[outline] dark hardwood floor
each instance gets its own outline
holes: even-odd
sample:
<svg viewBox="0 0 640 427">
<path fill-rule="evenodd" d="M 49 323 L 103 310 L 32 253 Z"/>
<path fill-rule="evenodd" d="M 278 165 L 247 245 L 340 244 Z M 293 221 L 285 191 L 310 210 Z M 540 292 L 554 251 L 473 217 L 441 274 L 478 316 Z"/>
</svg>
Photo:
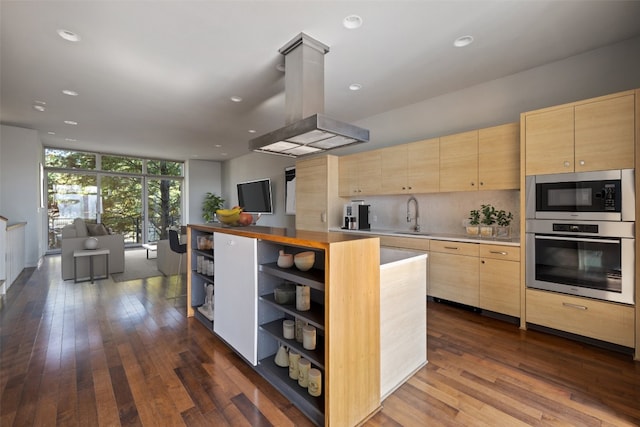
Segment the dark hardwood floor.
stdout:
<svg viewBox="0 0 640 427">
<path fill-rule="evenodd" d="M 306 426 L 311 424 L 290 402 L 254 373 L 252 369 L 195 320 L 185 318 L 186 293 L 184 279 L 159 277 L 118 283 L 108 280 L 77 284 L 60 281 L 60 257 L 50 256 L 36 269 L 23 275 L 2 299 L 0 309 L 0 426 L 107 426 L 134 425 L 157 426 Z M 428 364 L 383 402 L 384 408 L 367 422 L 366 426 L 497 426 L 542 425 L 606 426 L 640 425 L 640 365 L 629 356 L 535 331 L 521 331 L 514 325 L 445 305 L 428 302 Z"/>
</svg>

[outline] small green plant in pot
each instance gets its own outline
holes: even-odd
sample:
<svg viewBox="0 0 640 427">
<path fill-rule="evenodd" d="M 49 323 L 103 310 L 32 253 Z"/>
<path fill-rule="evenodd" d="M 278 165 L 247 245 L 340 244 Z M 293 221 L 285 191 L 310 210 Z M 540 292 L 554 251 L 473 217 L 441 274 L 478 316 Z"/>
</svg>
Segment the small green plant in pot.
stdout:
<svg viewBox="0 0 640 427">
<path fill-rule="evenodd" d="M 210 192 L 207 192 L 204 199 L 202 206 L 202 215 L 203 219 L 207 222 L 213 222 L 216 218 L 216 211 L 223 208 L 223 205 L 225 201 L 222 197 L 216 195 Z"/>
<path fill-rule="evenodd" d="M 482 217 L 481 222 L 480 233 L 482 237 L 492 237 L 494 233 L 494 226 L 493 226 L 496 222 L 496 211 L 494 207 L 490 204 L 483 204 L 481 207 L 481 211 Z"/>
<path fill-rule="evenodd" d="M 507 238 L 510 236 L 510 226 L 512 219 L 513 221 L 513 216 L 511 212 L 507 212 L 503 210 L 496 211 L 496 223 L 497 221 L 496 237 Z"/>
<path fill-rule="evenodd" d="M 474 235 L 480 234 L 479 233 L 480 215 L 480 211 L 478 210 L 471 210 L 469 216 L 468 220 L 468 225 L 466 226 L 466 230 L 467 234 Z"/>
</svg>

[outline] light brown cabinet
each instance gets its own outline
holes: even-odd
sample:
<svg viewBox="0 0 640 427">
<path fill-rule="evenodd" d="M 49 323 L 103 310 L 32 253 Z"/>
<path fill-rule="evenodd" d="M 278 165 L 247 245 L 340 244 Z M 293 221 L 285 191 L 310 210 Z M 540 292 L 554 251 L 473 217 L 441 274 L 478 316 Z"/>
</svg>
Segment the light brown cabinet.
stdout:
<svg viewBox="0 0 640 427">
<path fill-rule="evenodd" d="M 479 253 L 478 244 L 432 240 L 430 244 L 429 265 L 429 296 L 468 305 L 475 307 L 479 307 L 479 268 L 478 257 Z"/>
<path fill-rule="evenodd" d="M 374 195 L 381 194 L 381 150 L 374 150 L 365 152 L 339 157 L 339 195 L 342 197 L 357 197 L 367 195 Z"/>
<path fill-rule="evenodd" d="M 448 136 L 440 138 L 440 192 L 465 191 L 518 189 L 520 184 L 520 156 L 519 123 L 510 123 L 503 125 L 481 129 Z"/>
<path fill-rule="evenodd" d="M 635 335 L 634 328 L 634 307 L 613 303 L 549 292 L 532 289 L 526 289 L 526 321 L 535 324 L 576 334 L 633 348 Z"/>
<path fill-rule="evenodd" d="M 634 168 L 635 142 L 635 95 L 633 91 L 621 93 L 525 113 L 520 117 L 524 131 L 525 163 L 526 175 Z"/>
<path fill-rule="evenodd" d="M 428 193 L 439 191 L 439 138 L 434 138 L 381 149 L 381 194 Z"/>
<path fill-rule="evenodd" d="M 479 289 L 479 308 L 520 318 L 520 248 L 512 246 L 490 245 L 480 244 Z"/>
<path fill-rule="evenodd" d="M 475 191 L 478 187 L 478 131 L 475 130 L 467 132 L 440 137 L 440 192 L 463 191 Z"/>
<path fill-rule="evenodd" d="M 515 122 L 502 125 L 478 130 L 478 174 L 479 190 L 500 190 L 519 189 L 520 185 L 520 125 Z"/>
<path fill-rule="evenodd" d="M 338 221 L 341 216 L 342 202 L 338 196 L 338 157 L 330 155 L 296 161 L 296 214 L 295 219 L 296 229 L 315 231 L 328 231 L 329 227 L 341 226 Z"/>
</svg>

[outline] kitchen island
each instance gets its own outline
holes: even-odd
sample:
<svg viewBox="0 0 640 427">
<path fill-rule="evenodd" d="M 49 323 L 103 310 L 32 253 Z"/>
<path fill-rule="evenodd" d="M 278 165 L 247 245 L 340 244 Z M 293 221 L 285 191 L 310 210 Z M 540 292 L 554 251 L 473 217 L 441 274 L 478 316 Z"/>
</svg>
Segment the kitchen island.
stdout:
<svg viewBox="0 0 640 427">
<path fill-rule="evenodd" d="M 316 424 L 330 426 L 350 426 L 360 424 L 380 409 L 380 247 L 378 238 L 337 233 L 300 231 L 258 226 L 240 227 L 223 227 L 219 225 L 188 225 L 188 316 L 195 316 L 231 347 Z M 322 377 L 320 397 L 314 397 L 289 376 L 289 370 L 275 364 L 274 359 L 279 347 L 284 345 L 311 362 L 311 367 L 320 371 Z M 274 298 L 274 289 L 285 281 L 310 287 L 311 309 L 306 311 L 297 310 L 295 304 L 278 304 Z M 305 349 L 300 342 L 284 337 L 282 324 L 285 319 L 302 321 L 317 328 L 317 344 L 314 350 Z M 309 271 L 278 267 L 277 261 L 280 250 L 293 254 L 310 251 L 315 254 L 315 263 Z M 214 284 L 213 320 L 203 317 L 197 309 L 205 303 L 205 289 L 208 284 Z M 202 263 L 215 262 L 214 276 L 202 272 Z M 213 235 L 213 249 L 204 249 L 198 244 Z"/>
</svg>

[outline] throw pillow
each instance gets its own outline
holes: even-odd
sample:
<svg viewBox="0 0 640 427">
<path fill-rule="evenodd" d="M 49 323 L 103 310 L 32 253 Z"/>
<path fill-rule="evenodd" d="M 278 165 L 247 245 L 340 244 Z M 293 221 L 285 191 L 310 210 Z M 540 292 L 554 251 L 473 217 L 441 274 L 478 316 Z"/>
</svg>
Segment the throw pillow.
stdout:
<svg viewBox="0 0 640 427">
<path fill-rule="evenodd" d="M 80 218 L 76 218 L 74 221 L 74 225 L 76 229 L 76 237 L 86 237 L 88 236 L 88 232 L 87 227 L 84 220 Z"/>
<path fill-rule="evenodd" d="M 89 236 L 97 236 L 106 235 L 108 234 L 106 229 L 102 223 L 94 224 L 88 223 L 86 225 L 88 232 Z"/>
</svg>

